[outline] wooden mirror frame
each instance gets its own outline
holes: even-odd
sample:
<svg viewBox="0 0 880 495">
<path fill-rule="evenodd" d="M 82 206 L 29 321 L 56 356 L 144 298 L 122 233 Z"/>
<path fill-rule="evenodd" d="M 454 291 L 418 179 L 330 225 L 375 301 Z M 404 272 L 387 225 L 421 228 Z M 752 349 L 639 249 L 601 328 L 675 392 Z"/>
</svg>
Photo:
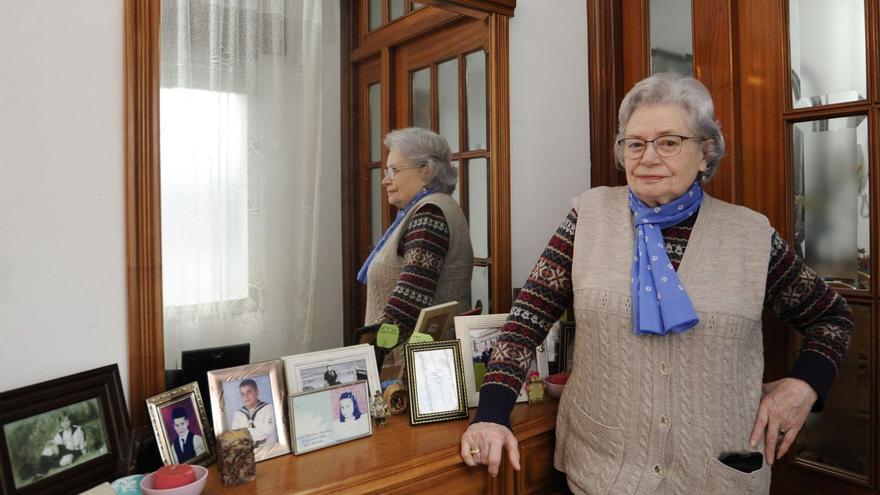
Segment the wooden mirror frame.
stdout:
<svg viewBox="0 0 880 495">
<path fill-rule="evenodd" d="M 163 325 L 159 140 L 159 33 L 160 21 L 159 2 L 152 0 L 125 0 L 124 38 L 125 206 L 127 310 L 129 381 L 129 409 L 133 428 L 145 425 L 145 399 L 164 391 L 164 338 Z M 517 0 L 449 0 L 441 3 L 492 13 L 512 15 Z M 348 0 L 342 2 L 341 23 L 343 30 L 350 26 Z M 344 72 L 348 63 L 348 52 L 342 49 Z M 347 112 L 343 98 L 343 113 Z M 343 39 L 350 34 L 342 32 Z"/>
</svg>

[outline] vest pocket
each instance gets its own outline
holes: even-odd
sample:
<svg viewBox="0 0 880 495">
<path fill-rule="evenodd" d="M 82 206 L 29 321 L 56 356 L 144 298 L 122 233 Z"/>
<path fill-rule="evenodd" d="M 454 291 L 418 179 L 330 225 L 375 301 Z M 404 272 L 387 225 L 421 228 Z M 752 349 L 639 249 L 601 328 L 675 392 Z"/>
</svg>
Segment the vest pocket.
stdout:
<svg viewBox="0 0 880 495">
<path fill-rule="evenodd" d="M 725 465 L 715 457 L 710 457 L 707 462 L 703 493 L 707 495 L 722 495 L 741 494 L 756 495 L 769 493 L 770 481 L 770 467 L 765 461 L 761 468 L 750 473 L 746 473 Z"/>
<path fill-rule="evenodd" d="M 575 403 L 571 402 L 568 433 L 574 437 L 565 442 L 564 460 L 566 473 L 569 480 L 588 494 L 602 494 L 607 492 L 620 471 L 624 449 L 624 433 L 622 428 L 607 426 L 593 419 Z"/>
</svg>

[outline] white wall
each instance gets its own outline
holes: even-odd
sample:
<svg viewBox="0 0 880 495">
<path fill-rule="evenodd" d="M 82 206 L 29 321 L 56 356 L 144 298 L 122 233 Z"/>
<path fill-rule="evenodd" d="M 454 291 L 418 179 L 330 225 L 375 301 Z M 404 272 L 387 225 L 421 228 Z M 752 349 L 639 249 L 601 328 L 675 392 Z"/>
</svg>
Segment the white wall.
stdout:
<svg viewBox="0 0 880 495">
<path fill-rule="evenodd" d="M 510 22 L 510 92 L 512 267 L 512 287 L 521 287 L 553 233 L 572 206 L 570 199 L 588 189 L 590 180 L 588 88 L 587 74 L 586 2 L 579 0 L 555 0 L 552 8 L 548 8 L 545 0 L 518 0 L 514 18 Z"/>
<path fill-rule="evenodd" d="M 0 23 L 0 59 L 4 60 L 0 80 L 0 340 L 0 391 L 5 390 L 112 363 L 119 363 L 124 387 L 128 389 L 124 243 L 123 66 L 123 3 L 117 0 L 4 2 Z"/>
</svg>

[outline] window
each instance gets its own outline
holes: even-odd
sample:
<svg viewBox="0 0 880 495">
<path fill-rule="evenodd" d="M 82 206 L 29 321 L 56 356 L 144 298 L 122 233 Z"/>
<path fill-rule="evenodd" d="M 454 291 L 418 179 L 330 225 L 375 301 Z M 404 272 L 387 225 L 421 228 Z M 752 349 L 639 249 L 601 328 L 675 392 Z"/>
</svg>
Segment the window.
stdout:
<svg viewBox="0 0 880 495">
<path fill-rule="evenodd" d="M 162 174 L 161 179 L 162 205 L 163 297 L 165 306 L 182 306 L 245 299 L 248 295 L 248 265 L 247 100 L 244 94 L 182 88 L 161 88 L 160 93 L 160 121 Z"/>
</svg>

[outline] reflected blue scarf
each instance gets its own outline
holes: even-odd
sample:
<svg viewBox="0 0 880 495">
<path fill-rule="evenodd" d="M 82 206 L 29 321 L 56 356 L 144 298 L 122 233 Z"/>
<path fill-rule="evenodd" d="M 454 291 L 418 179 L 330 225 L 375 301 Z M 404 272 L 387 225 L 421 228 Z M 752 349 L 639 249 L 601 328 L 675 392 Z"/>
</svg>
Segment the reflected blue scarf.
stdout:
<svg viewBox="0 0 880 495">
<path fill-rule="evenodd" d="M 699 321 L 690 299 L 667 255 L 666 246 L 661 230 L 679 223 L 697 213 L 704 195 L 700 184 L 695 181 L 685 194 L 667 204 L 655 207 L 647 206 L 628 188 L 629 206 L 633 214 L 632 220 L 636 231 L 632 272 L 632 304 L 635 335 L 648 334 L 663 335 L 683 332 L 695 326 Z"/>
<path fill-rule="evenodd" d="M 361 284 L 366 284 L 367 280 L 367 273 L 370 265 L 374 258 L 382 248 L 387 240 L 395 230 L 406 215 L 417 202 L 429 194 L 434 192 L 434 187 L 424 187 L 403 209 L 399 210 L 394 221 L 385 232 L 371 252 L 367 259 L 358 272 L 357 279 Z"/>
</svg>

